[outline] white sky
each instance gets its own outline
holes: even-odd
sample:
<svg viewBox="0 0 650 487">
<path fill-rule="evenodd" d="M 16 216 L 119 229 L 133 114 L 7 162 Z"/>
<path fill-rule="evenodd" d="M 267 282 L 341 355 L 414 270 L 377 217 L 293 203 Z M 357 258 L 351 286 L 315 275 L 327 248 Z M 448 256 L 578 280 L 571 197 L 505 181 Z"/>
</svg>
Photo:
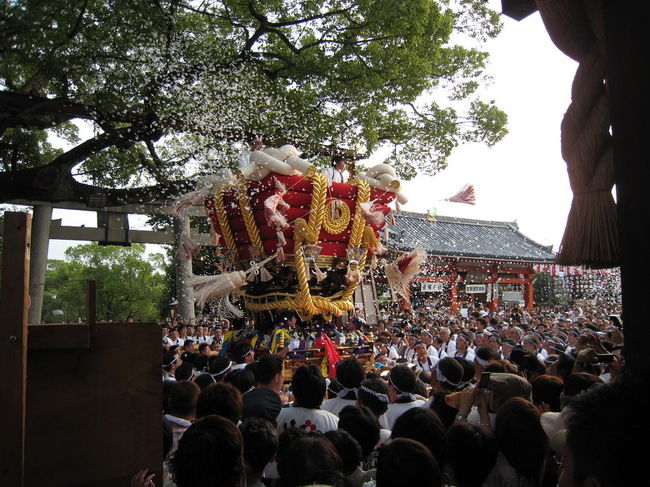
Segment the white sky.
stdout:
<svg viewBox="0 0 650 487">
<path fill-rule="evenodd" d="M 503 30 L 496 40 L 491 41 L 487 47 L 491 54 L 488 73 L 493 79 L 493 84 L 485 88 L 483 99 L 494 99 L 498 107 L 508 113 L 508 135 L 492 149 L 480 144 L 469 144 L 457 148 L 449 160 L 448 168 L 433 177 L 421 176 L 404 184 L 409 203 L 402 208 L 407 211 L 426 212 L 434 207 L 438 215 L 489 220 L 517 222 L 522 233 L 540 243 L 558 249 L 563 233 L 571 201 L 571 195 L 565 163 L 560 154 L 560 121 L 570 102 L 570 88 L 577 64 L 558 50 L 552 43 L 542 23 L 539 14 L 535 13 L 519 23 L 503 15 Z M 52 218 L 63 218 L 63 225 L 79 225 L 96 226 L 95 213 L 55 210 Z M 467 183 L 474 183 L 477 202 L 475 206 L 442 202 L 442 199 L 452 196 Z M 51 241 L 49 257 L 61 259 L 70 242 Z M 131 215 L 131 228 L 142 228 L 142 219 Z M 500 12 L 500 0 L 490 0 L 492 7 Z M 155 251 L 160 251 L 156 246 L 149 246 Z"/>
<path fill-rule="evenodd" d="M 491 149 L 481 144 L 467 145 L 457 148 L 450 158 L 447 169 L 432 177 L 421 176 L 404 184 L 410 202 L 403 210 L 423 212 L 435 207 L 438 215 L 512 222 L 516 220 L 522 233 L 543 245 L 552 245 L 556 252 L 562 238 L 572 197 L 565 163 L 560 154 L 560 124 L 564 113 L 569 106 L 571 83 L 578 64 L 554 47 L 537 12 L 520 22 L 502 16 L 504 27 L 500 35 L 487 46 L 491 54 L 488 72 L 493 78 L 493 84 L 486 89 L 487 99 L 494 99 L 498 107 L 508 114 L 508 135 Z M 476 192 L 476 206 L 439 201 L 453 195 L 467 183 L 474 184 Z M 500 10 L 500 1 L 491 1 L 493 8 Z"/>
</svg>

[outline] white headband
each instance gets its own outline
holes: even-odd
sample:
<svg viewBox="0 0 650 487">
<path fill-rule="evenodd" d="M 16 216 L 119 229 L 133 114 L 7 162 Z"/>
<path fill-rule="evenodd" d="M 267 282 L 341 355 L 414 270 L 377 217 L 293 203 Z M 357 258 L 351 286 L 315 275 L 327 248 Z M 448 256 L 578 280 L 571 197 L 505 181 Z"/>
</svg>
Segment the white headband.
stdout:
<svg viewBox="0 0 650 487">
<path fill-rule="evenodd" d="M 475 361 L 480 365 L 485 368 L 488 364 L 488 360 L 483 359 L 477 356 L 475 356 Z"/>
<path fill-rule="evenodd" d="M 343 398 L 348 394 L 351 392 L 353 392 L 356 399 L 357 395 L 358 388 L 343 388 L 337 393 L 337 397 L 339 398 Z"/>
<path fill-rule="evenodd" d="M 436 363 L 435 367 L 436 377 L 439 382 L 444 382 L 454 387 L 458 387 L 460 385 L 460 381 L 455 383 L 451 381 L 444 375 L 439 366 L 439 363 Z"/>
<path fill-rule="evenodd" d="M 390 403 L 390 399 L 389 399 L 388 395 L 375 391 L 365 386 L 360 386 L 360 390 L 365 392 L 374 396 L 382 402 L 386 403 Z"/>
<path fill-rule="evenodd" d="M 178 355 L 176 355 L 172 361 L 167 364 L 163 364 L 162 366 L 163 368 L 166 367 L 170 366 L 175 363 L 178 359 Z"/>
<path fill-rule="evenodd" d="M 223 374 L 229 371 L 232 365 L 232 361 L 229 361 L 225 368 L 215 373 L 209 374 L 214 378 Z"/>
</svg>

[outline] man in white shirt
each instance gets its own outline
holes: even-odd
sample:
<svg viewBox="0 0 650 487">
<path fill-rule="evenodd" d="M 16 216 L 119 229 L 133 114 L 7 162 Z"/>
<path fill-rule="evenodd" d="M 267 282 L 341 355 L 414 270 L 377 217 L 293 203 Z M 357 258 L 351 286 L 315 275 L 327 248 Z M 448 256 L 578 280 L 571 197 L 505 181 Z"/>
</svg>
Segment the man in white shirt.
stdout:
<svg viewBox="0 0 650 487">
<path fill-rule="evenodd" d="M 174 345 L 183 347 L 184 343 L 184 339 L 179 336 L 179 332 L 177 328 L 172 328 L 169 333 L 168 335 L 169 341 L 171 344 L 171 346 L 175 346 Z"/>
<path fill-rule="evenodd" d="M 432 344 L 433 340 L 433 336 L 430 332 L 426 330 L 422 330 L 420 336 L 420 340 L 426 347 L 427 351 L 427 355 L 433 356 L 437 356 L 437 352 L 436 348 L 434 348 Z"/>
<path fill-rule="evenodd" d="M 439 337 L 443 340 L 442 349 L 449 357 L 454 357 L 456 352 L 456 346 L 455 342 L 451 338 L 450 330 L 446 327 L 440 328 Z"/>
<path fill-rule="evenodd" d="M 205 334 L 205 329 L 203 326 L 199 325 L 196 329 L 196 333 L 195 340 L 199 345 L 205 343 L 209 345 L 212 343 L 212 337 L 208 335 Z"/>
<path fill-rule="evenodd" d="M 324 174 L 329 184 L 334 183 L 343 183 L 347 182 L 348 176 L 346 169 L 346 159 L 342 156 L 339 155 L 332 158 L 332 166 L 324 171 Z"/>
<path fill-rule="evenodd" d="M 292 407 L 282 408 L 277 420 L 279 434 L 287 428 L 295 427 L 308 433 L 313 432 L 322 433 L 338 429 L 338 416 L 328 411 L 320 409 L 326 390 L 325 380 L 320 372 L 320 368 L 314 365 L 303 365 L 295 371 L 292 381 L 292 388 L 294 396 L 294 402 Z"/>
<path fill-rule="evenodd" d="M 425 401 L 416 399 L 413 395 L 416 385 L 416 377 L 414 372 L 406 365 L 398 365 L 393 368 L 390 373 L 388 382 L 390 395 L 392 402 L 389 406 L 385 414 L 388 426 L 388 429 L 392 429 L 397 418 L 404 412 L 413 407 L 418 407 L 423 405 Z"/>
<path fill-rule="evenodd" d="M 188 381 L 176 382 L 171 390 L 169 401 L 168 412 L 163 418 L 171 424 L 173 435 L 173 441 L 172 448 L 167 458 L 169 459 L 177 449 L 179 441 L 183 434 L 195 419 L 196 413 L 196 403 L 200 394 L 200 389 L 194 382 Z"/>
<path fill-rule="evenodd" d="M 414 363 L 415 359 L 415 347 L 417 343 L 417 337 L 413 336 L 414 335 L 409 335 L 407 339 L 407 345 L 402 352 L 401 357 L 409 363 Z"/>
<path fill-rule="evenodd" d="M 456 350 L 455 357 L 461 357 L 473 363 L 475 356 L 474 350 L 470 347 L 471 343 L 471 338 L 464 334 L 459 334 L 456 340 Z"/>
<path fill-rule="evenodd" d="M 336 376 L 343 389 L 340 390 L 336 398 L 329 399 L 324 401 L 321 406 L 322 410 L 328 411 L 338 416 L 339 412 L 346 406 L 351 405 L 356 405 L 358 389 L 365 378 L 365 371 L 362 365 L 357 359 L 351 357 L 343 360 L 336 365 Z"/>
<path fill-rule="evenodd" d="M 433 340 L 432 344 L 431 344 L 436 351 L 435 358 L 436 356 L 439 360 L 440 359 L 447 357 L 449 355 L 443 350 L 443 346 L 444 344 L 442 338 L 439 337 L 439 336 L 435 336 Z"/>
<path fill-rule="evenodd" d="M 385 366 L 392 367 L 397 361 L 400 358 L 396 351 L 381 341 L 377 341 L 375 344 L 375 361 L 384 365 Z"/>
<path fill-rule="evenodd" d="M 439 360 L 436 356 L 432 356 L 428 354 L 426 346 L 423 342 L 416 345 L 415 350 L 416 351 L 415 368 L 416 373 L 422 372 L 427 382 L 430 380 L 430 375 L 436 364 Z"/>
</svg>

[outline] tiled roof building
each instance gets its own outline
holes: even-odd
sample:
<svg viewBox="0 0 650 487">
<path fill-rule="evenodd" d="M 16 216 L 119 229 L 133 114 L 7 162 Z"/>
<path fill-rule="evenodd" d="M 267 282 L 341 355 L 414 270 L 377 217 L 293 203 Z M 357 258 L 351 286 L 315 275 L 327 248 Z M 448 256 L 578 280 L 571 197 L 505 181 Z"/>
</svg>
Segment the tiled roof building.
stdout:
<svg viewBox="0 0 650 487">
<path fill-rule="evenodd" d="M 533 300 L 532 276 L 534 265 L 554 262 L 555 256 L 551 248 L 538 244 L 521 233 L 515 223 L 475 220 L 438 216 L 430 219 L 424 214 L 403 212 L 395 216 L 395 225 L 390 227 L 388 247 L 398 251 L 409 251 L 416 247 L 422 247 L 429 256 L 422 272 L 415 280 L 414 290 L 422 296 L 435 297 L 450 305 L 454 313 L 470 302 L 480 302 L 488 305 L 495 311 L 501 301 L 520 302 L 532 310 Z"/>
<path fill-rule="evenodd" d="M 427 215 L 407 212 L 395 215 L 395 226 L 391 228 L 390 247 L 402 250 L 410 250 L 418 246 L 422 247 L 431 255 L 442 256 L 486 258 L 544 263 L 553 261 L 555 256 L 550 247 L 543 246 L 533 241 L 521 233 L 515 223 L 474 220 L 440 216 L 435 217 L 434 221 L 427 220 Z"/>
</svg>

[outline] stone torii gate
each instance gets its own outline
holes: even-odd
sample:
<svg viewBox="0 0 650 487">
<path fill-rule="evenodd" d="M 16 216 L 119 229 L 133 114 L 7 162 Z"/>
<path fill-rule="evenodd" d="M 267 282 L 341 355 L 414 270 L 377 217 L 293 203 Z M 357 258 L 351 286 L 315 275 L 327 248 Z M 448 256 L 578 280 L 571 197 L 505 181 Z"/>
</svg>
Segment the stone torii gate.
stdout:
<svg viewBox="0 0 650 487">
<path fill-rule="evenodd" d="M 48 254 L 49 240 L 56 239 L 74 241 L 93 241 L 110 245 L 127 245 L 131 243 L 144 243 L 177 245 L 183 229 L 181 222 L 175 217 L 173 226 L 162 231 L 146 230 L 133 230 L 128 227 L 128 214 L 169 215 L 167 205 L 161 202 L 138 205 L 127 205 L 112 207 L 92 207 L 82 204 L 68 202 L 55 204 L 30 201 L 12 201 L 13 204 L 33 206 L 32 233 L 32 245 L 30 251 L 30 281 L 29 292 L 31 303 L 28 319 L 30 323 L 41 323 L 45 278 Z M 175 262 L 178 311 L 181 316 L 191 318 L 195 316 L 192 288 L 187 284 L 192 272 L 192 260 L 181 258 L 176 255 Z M 104 214 L 102 225 L 97 228 L 81 226 L 63 226 L 60 219 L 52 220 L 53 208 L 72 210 L 91 211 Z M 196 242 L 202 245 L 210 245 L 209 234 L 201 233 L 185 228 Z M 203 209 L 198 207 L 189 210 L 190 216 L 204 216 Z M 4 233 L 3 225 L 0 221 L 0 236 Z"/>
</svg>

